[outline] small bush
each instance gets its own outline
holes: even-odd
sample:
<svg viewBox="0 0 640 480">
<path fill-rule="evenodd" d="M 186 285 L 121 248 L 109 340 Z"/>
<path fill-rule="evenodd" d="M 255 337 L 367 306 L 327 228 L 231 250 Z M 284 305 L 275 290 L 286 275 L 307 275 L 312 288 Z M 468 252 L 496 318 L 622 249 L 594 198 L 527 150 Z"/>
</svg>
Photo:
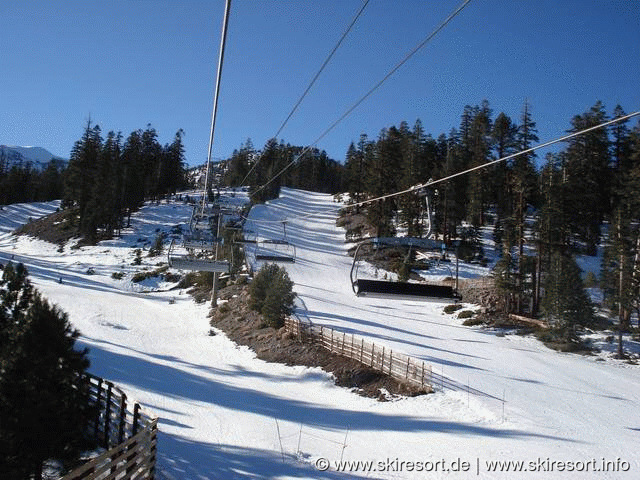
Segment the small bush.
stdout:
<svg viewBox="0 0 640 480">
<path fill-rule="evenodd" d="M 211 288 L 213 280 L 213 273 L 209 272 L 197 272 L 193 271 L 195 272 L 190 272 L 185 275 L 184 276 L 178 285 L 179 288 L 200 287 L 207 287 Z"/>
<path fill-rule="evenodd" d="M 118 280 L 122 279 L 124 276 L 125 275 L 124 272 L 114 272 L 111 274 L 111 278 Z"/>
<path fill-rule="evenodd" d="M 535 336 L 549 348 L 562 352 L 573 353 L 580 353 L 592 351 L 592 348 L 588 341 L 584 341 L 562 329 L 551 329 L 537 332 Z"/>
<path fill-rule="evenodd" d="M 451 305 L 446 305 L 443 310 L 445 314 L 451 314 L 463 308 L 462 305 L 458 304 L 449 304 Z"/>
<path fill-rule="evenodd" d="M 404 261 L 406 262 L 402 262 L 397 271 L 398 277 L 398 282 L 406 282 L 408 281 L 410 277 L 411 269 L 408 262 Z"/>
<path fill-rule="evenodd" d="M 457 318 L 462 319 L 468 319 L 472 318 L 475 314 L 476 313 L 471 310 L 463 310 L 458 314 Z"/>
<path fill-rule="evenodd" d="M 291 313 L 295 296 L 292 290 L 293 284 L 288 275 L 285 269 L 274 264 L 265 264 L 255 277 L 249 288 L 250 299 L 249 300 L 249 307 L 254 310 L 260 312 L 264 316 L 266 325 L 276 328 L 279 328 L 284 325 L 284 320 L 287 315 Z"/>
<path fill-rule="evenodd" d="M 478 317 L 479 318 L 469 318 L 463 322 L 464 327 L 465 326 L 476 326 L 485 324 L 484 320 Z"/>
<path fill-rule="evenodd" d="M 164 273 L 168 270 L 168 266 L 164 266 L 154 270 L 145 272 L 141 272 L 137 273 L 132 277 L 132 282 L 139 283 L 150 278 L 158 276 Z"/>
<path fill-rule="evenodd" d="M 164 247 L 164 242 L 165 236 L 164 232 L 160 232 L 155 238 L 154 242 L 150 249 L 147 256 L 152 257 L 160 255 L 163 251 Z"/>
<path fill-rule="evenodd" d="M 141 265 L 142 261 L 142 252 L 139 248 L 135 250 L 135 254 L 136 256 L 132 263 L 134 265 Z"/>
</svg>

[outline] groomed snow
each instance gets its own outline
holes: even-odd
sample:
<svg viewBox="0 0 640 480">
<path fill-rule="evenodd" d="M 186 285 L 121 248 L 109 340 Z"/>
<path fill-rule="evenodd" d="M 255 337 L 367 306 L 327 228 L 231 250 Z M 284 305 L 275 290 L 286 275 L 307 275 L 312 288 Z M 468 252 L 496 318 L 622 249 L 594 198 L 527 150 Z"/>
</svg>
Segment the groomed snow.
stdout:
<svg viewBox="0 0 640 480">
<path fill-rule="evenodd" d="M 318 324 L 331 325 L 433 364 L 437 394 L 382 403 L 335 386 L 329 375 L 317 369 L 264 363 L 245 347 L 238 347 L 220 333 L 210 337 L 206 305 L 196 305 L 188 295 L 158 283 L 145 288 L 130 283 L 130 275 L 143 267 L 153 269 L 163 258 L 143 256 L 143 266 L 133 267 L 134 249 L 151 243 L 158 229 L 169 232 L 172 226 L 189 221 L 189 206 L 179 203 L 148 204 L 134 217 L 132 227 L 122 238 L 92 247 L 59 251 L 57 246 L 29 238 L 9 235 L 8 230 L 32 215 L 6 207 L 0 213 L 0 261 L 24 261 L 35 285 L 51 300 L 68 312 L 72 323 L 81 332 L 80 345 L 90 348 L 91 371 L 120 385 L 131 396 L 160 417 L 159 476 L 170 479 L 291 478 L 635 478 L 640 470 L 638 446 L 640 388 L 638 367 L 594 358 L 553 352 L 534 339 L 463 326 L 455 316 L 442 314 L 443 304 L 359 298 L 352 293 L 348 275 L 352 259 L 346 255 L 343 230 L 334 226 L 339 205 L 328 195 L 284 189 L 280 198 L 251 210 L 252 230 L 267 238 L 283 238 L 281 219 L 289 218 L 285 232 L 298 251 L 296 263 L 286 266 L 303 306 L 297 313 Z M 378 471 L 337 473 L 334 464 L 340 460 L 373 461 Z M 527 474 L 489 472 L 488 461 L 524 461 Z M 324 473 L 314 468 L 326 458 L 332 467 Z M 610 460 L 609 472 L 592 472 Z M 126 276 L 119 281 L 110 275 L 122 271 Z M 570 467 L 556 462 L 577 462 Z"/>
</svg>

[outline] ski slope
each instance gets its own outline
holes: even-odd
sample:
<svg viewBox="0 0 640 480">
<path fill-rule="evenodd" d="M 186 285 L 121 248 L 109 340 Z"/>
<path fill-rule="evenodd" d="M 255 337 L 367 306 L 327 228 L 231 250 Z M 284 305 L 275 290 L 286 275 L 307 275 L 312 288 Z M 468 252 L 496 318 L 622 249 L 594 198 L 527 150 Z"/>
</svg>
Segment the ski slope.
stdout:
<svg viewBox="0 0 640 480">
<path fill-rule="evenodd" d="M 21 261 L 27 265 L 35 285 L 51 300 L 68 312 L 72 323 L 82 333 L 78 344 L 90 348 L 91 371 L 120 385 L 129 395 L 160 417 L 159 477 L 168 479 L 293 478 L 635 478 L 640 468 L 638 448 L 640 385 L 638 367 L 611 361 L 553 352 L 531 338 L 466 327 L 453 315 L 442 314 L 443 304 L 354 297 L 349 280 L 351 258 L 347 256 L 343 230 L 334 226 L 339 205 L 328 195 L 284 189 L 279 199 L 252 208 L 249 227 L 265 238 L 283 238 L 282 219 L 287 217 L 286 238 L 297 247 L 297 262 L 286 266 L 301 302 L 297 314 L 317 324 L 330 325 L 429 362 L 434 368 L 437 394 L 380 403 L 335 386 L 329 375 L 319 369 L 267 363 L 257 359 L 249 349 L 237 346 L 220 333 L 210 337 L 206 305 L 196 305 L 189 296 L 162 283 L 131 284 L 130 276 L 142 268 L 152 269 L 165 258 L 143 256 L 143 266 L 133 266 L 134 248 L 149 246 L 158 232 L 189 221 L 190 207 L 179 203 L 148 204 L 134 216 L 132 226 L 121 238 L 90 247 L 60 251 L 56 245 L 7 233 L 10 225 L 26 221 L 20 210 L 0 210 L 0 262 Z M 491 471 L 493 461 L 522 461 L 527 474 Z M 374 462 L 347 473 L 335 471 L 339 461 Z M 123 280 L 111 278 L 112 272 L 124 272 Z M 318 471 L 325 459 L 330 463 L 328 471 Z M 467 267 L 465 275 L 479 274 Z"/>
</svg>

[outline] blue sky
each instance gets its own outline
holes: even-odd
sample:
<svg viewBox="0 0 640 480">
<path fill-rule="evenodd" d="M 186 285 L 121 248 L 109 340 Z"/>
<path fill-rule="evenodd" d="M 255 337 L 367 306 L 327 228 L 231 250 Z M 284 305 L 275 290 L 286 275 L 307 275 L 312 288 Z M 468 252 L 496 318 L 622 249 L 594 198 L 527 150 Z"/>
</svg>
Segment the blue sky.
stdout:
<svg viewBox="0 0 640 480">
<path fill-rule="evenodd" d="M 160 143 L 169 143 L 178 129 L 184 129 L 187 162 L 194 165 L 206 160 L 219 37 L 224 7 L 224 0 L 113 0 L 109 1 L 39 0 L 26 1 L 0 0 L 0 144 L 41 146 L 66 158 L 89 118 L 104 129 L 129 133 L 150 123 L 158 131 Z M 374 140 L 382 128 L 421 119 L 426 131 L 436 136 L 458 126 L 464 106 L 488 99 L 495 115 L 503 111 L 517 121 L 525 98 L 530 102 L 541 142 L 558 137 L 570 127 L 570 120 L 601 99 L 610 113 L 618 102 L 628 113 L 640 109 L 640 1 L 538 0 L 473 0 L 464 11 L 317 146 L 341 162 L 350 143 L 364 133 Z M 249 137 L 259 149 L 276 131 L 363 2 L 359 0 L 233 0 L 213 156 L 225 159 Z M 368 7 L 307 98 L 279 137 L 295 145 L 308 145 L 381 78 L 460 3 L 452 0 L 370 0 Z"/>
</svg>

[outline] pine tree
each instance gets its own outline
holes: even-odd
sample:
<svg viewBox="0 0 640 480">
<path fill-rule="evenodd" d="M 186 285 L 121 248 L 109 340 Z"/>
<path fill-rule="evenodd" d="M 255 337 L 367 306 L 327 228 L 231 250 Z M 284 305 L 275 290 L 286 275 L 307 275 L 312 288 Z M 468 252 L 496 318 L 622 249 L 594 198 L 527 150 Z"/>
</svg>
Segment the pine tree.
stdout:
<svg viewBox="0 0 640 480">
<path fill-rule="evenodd" d="M 142 130 L 137 130 L 132 132 L 127 138 L 123 147 L 121 162 L 122 174 L 123 180 L 120 195 L 122 207 L 127 218 L 127 226 L 130 226 L 130 221 L 132 213 L 138 209 L 144 203 L 145 193 L 143 188 L 144 180 L 142 166 Z"/>
<path fill-rule="evenodd" d="M 291 313 L 295 296 L 293 292 L 293 283 L 290 279 L 285 269 L 273 263 L 269 264 L 265 264 L 256 275 L 251 284 L 249 290 L 249 308 L 261 312 L 263 315 L 267 324 L 275 328 L 281 327 L 284 323 L 285 316 Z"/>
<path fill-rule="evenodd" d="M 78 232 L 91 238 L 95 238 L 95 221 L 89 209 L 93 194 L 97 177 L 96 168 L 102 147 L 101 128 L 97 125 L 92 128 L 89 120 L 81 139 L 74 144 L 65 177 L 65 195 L 62 202 L 62 208 L 78 208 Z"/>
<path fill-rule="evenodd" d="M 624 357 L 622 334 L 630 325 L 631 314 L 639 306 L 640 278 L 640 232 L 638 226 L 640 203 L 640 168 L 637 162 L 640 158 L 640 128 L 631 133 L 624 124 L 613 129 L 613 166 L 614 176 L 612 180 L 614 185 L 613 210 L 609 220 L 609 231 L 606 237 L 601 277 L 606 303 L 617 312 L 619 321 L 618 350 L 619 357 Z M 625 115 L 619 105 L 614 112 L 615 116 Z"/>
<path fill-rule="evenodd" d="M 175 194 L 178 189 L 182 188 L 186 185 L 184 148 L 183 141 L 184 131 L 181 129 L 176 132 L 173 142 L 167 145 L 163 148 L 159 189 L 161 195 L 171 194 Z"/>
<path fill-rule="evenodd" d="M 379 197 L 395 191 L 397 187 L 396 174 L 400 169 L 402 156 L 401 145 L 401 135 L 396 127 L 392 127 L 381 132 L 367 170 L 365 187 L 368 194 L 374 197 Z M 368 222 L 376 228 L 376 237 L 395 236 L 395 227 L 393 219 L 397 209 L 395 201 L 391 199 L 373 203 L 368 206 L 367 214 Z"/>
<path fill-rule="evenodd" d="M 357 148 L 352 143 L 347 153 L 345 167 L 346 171 L 345 175 L 347 191 L 349 192 L 352 199 L 357 203 L 363 200 L 365 192 L 365 173 L 368 169 L 372 158 L 373 144 L 368 139 L 367 135 L 363 134 L 360 137 Z M 356 213 L 361 209 L 357 206 Z"/>
<path fill-rule="evenodd" d="M 461 176 L 439 184 L 437 188 L 434 203 L 435 214 L 434 218 L 437 229 L 437 233 L 441 233 L 445 243 L 449 243 L 456 235 L 456 228 L 464 219 L 466 200 L 465 194 L 467 185 L 465 176 Z M 435 171 L 435 179 L 446 177 L 463 170 L 464 166 L 464 149 L 459 140 L 458 132 L 454 128 L 447 137 L 439 137 L 441 163 Z"/>
<path fill-rule="evenodd" d="M 578 343 L 577 327 L 590 324 L 593 320 L 594 315 L 592 306 L 583 285 L 580 269 L 573 258 L 565 253 L 555 250 L 550 257 L 550 264 L 543 281 L 545 294 L 541 304 L 542 311 L 552 327 L 553 331 L 561 341 L 568 343 Z"/>
<path fill-rule="evenodd" d="M 511 207 L 510 208 L 512 221 L 507 224 L 514 229 L 512 237 L 517 248 L 516 281 L 518 292 L 516 296 L 516 310 L 521 313 L 524 301 L 526 275 L 524 266 L 525 260 L 524 250 L 527 207 L 536 203 L 535 198 L 537 183 L 537 175 L 533 161 L 535 154 L 531 152 L 519 155 L 514 158 L 509 170 L 508 181 Z M 533 146 L 533 142 L 538 141 L 536 126 L 531 117 L 530 105 L 525 100 L 521 121 L 516 133 L 516 143 L 518 151 L 525 151 Z"/>
<path fill-rule="evenodd" d="M 491 131 L 492 127 L 491 114 L 491 110 L 487 101 L 485 100 L 480 107 L 475 107 L 474 114 L 466 140 L 463 138 L 466 149 L 469 153 L 469 160 L 468 167 L 475 167 L 486 163 L 489 159 L 491 144 Z M 487 187 L 489 184 L 489 177 L 485 169 L 481 169 L 470 174 L 469 179 L 467 196 L 468 200 L 467 205 L 467 218 L 474 226 L 479 227 L 484 225 L 485 221 L 484 213 L 489 199 L 487 193 Z"/>
<path fill-rule="evenodd" d="M 0 337 L 3 347 L 0 351 L 0 471 L 7 474 L 2 478 L 17 479 L 33 477 L 38 480 L 42 477 L 43 461 L 52 458 L 63 460 L 72 459 L 88 446 L 83 433 L 94 415 L 88 400 L 88 394 L 82 377 L 89 364 L 86 350 L 80 351 L 74 348 L 78 332 L 71 328 L 66 314 L 42 298 L 29 282 L 26 269 L 21 265 L 14 266 L 10 264 L 5 267 L 0 285 L 1 300 L 0 305 Z"/>
<path fill-rule="evenodd" d="M 157 200 L 160 194 L 160 183 L 163 166 L 163 156 L 162 147 L 158 141 L 158 136 L 156 131 L 149 123 L 141 135 L 141 151 L 140 166 L 142 170 L 144 183 L 144 197 Z"/>
<path fill-rule="evenodd" d="M 567 156 L 566 171 L 567 178 L 568 200 L 574 213 L 572 220 L 572 229 L 576 234 L 577 238 L 585 243 L 585 250 L 588 255 L 595 255 L 600 236 L 600 227 L 605 217 L 611 210 L 611 189 L 612 183 L 610 165 L 609 147 L 610 143 L 605 129 L 598 129 L 571 139 L 566 152 Z M 607 119 L 602 102 L 597 102 L 589 111 L 572 119 L 572 133 L 602 123 Z"/>
<path fill-rule="evenodd" d="M 496 207 L 496 225 L 499 226 L 501 222 L 513 214 L 512 203 L 511 183 L 509 179 L 510 168 L 507 162 L 500 162 L 491 168 L 491 198 Z M 496 159 L 503 158 L 515 152 L 517 148 L 517 143 L 516 136 L 518 129 L 507 115 L 501 113 L 496 117 L 491 134 Z"/>
<path fill-rule="evenodd" d="M 256 153 L 250 138 L 241 146 L 239 150 L 234 150 L 231 158 L 228 163 L 229 166 L 227 172 L 225 173 L 224 184 L 230 186 L 239 186 L 242 184 L 255 184 L 256 182 L 249 178 L 245 180 L 251 169 L 251 165 L 255 158 Z"/>
</svg>

